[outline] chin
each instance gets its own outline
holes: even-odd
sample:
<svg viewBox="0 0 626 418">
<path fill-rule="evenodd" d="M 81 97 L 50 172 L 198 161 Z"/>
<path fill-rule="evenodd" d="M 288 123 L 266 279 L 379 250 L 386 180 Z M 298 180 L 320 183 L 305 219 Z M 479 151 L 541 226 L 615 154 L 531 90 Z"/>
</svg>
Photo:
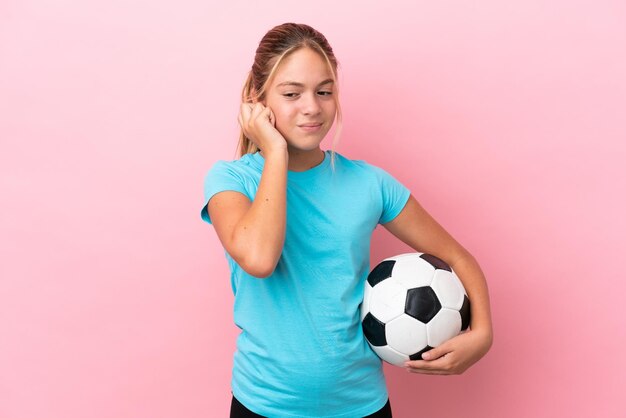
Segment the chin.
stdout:
<svg viewBox="0 0 626 418">
<path fill-rule="evenodd" d="M 288 145 L 293 148 L 295 148 L 304 151 L 309 151 L 314 150 L 319 148 L 322 141 L 325 137 L 302 137 L 294 139 L 291 138 L 286 140 Z"/>
<path fill-rule="evenodd" d="M 319 142 L 315 144 L 306 143 L 308 144 L 306 144 L 288 143 L 288 145 L 291 149 L 300 151 L 305 152 L 312 151 L 320 148 L 320 144 Z"/>
</svg>

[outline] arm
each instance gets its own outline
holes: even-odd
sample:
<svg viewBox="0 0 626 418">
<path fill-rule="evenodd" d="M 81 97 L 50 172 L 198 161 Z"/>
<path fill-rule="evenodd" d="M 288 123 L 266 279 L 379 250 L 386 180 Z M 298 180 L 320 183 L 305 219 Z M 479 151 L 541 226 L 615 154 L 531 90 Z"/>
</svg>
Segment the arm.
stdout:
<svg viewBox="0 0 626 418">
<path fill-rule="evenodd" d="M 265 155 L 265 164 L 255 199 L 251 203 L 248 198 L 239 192 L 231 191 L 220 192 L 211 198 L 208 204 L 208 211 L 218 236 L 225 249 L 231 256 L 246 272 L 255 277 L 264 278 L 270 275 L 274 270 L 282 252 L 285 237 L 286 225 L 286 182 L 288 157 L 286 152 Z"/>
<path fill-rule="evenodd" d="M 491 346 L 493 337 L 487 284 L 483 273 L 474 257 L 462 246 L 420 206 L 412 195 L 400 214 L 393 220 L 383 225 L 392 234 L 417 251 L 434 255 L 449 264 L 462 282 L 470 299 L 471 315 L 470 330 L 425 353 L 422 360 L 407 362 L 409 371 L 431 374 L 460 374 L 485 355 Z"/>
<path fill-rule="evenodd" d="M 235 261 L 250 275 L 261 278 L 271 275 L 275 268 L 281 255 L 284 243 L 286 228 L 286 190 L 288 159 L 287 143 L 282 135 L 275 129 L 272 110 L 259 103 L 251 104 L 243 102 L 238 119 L 245 133 L 263 152 L 265 162 L 258 189 L 252 202 L 243 194 L 233 191 L 225 191 L 218 193 L 209 200 L 207 209 L 222 245 Z"/>
</svg>

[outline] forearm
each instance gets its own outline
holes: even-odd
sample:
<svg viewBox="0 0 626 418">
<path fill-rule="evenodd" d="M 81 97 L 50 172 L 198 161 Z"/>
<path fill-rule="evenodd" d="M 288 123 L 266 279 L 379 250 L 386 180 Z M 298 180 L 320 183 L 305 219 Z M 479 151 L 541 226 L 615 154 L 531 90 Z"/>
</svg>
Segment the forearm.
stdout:
<svg viewBox="0 0 626 418">
<path fill-rule="evenodd" d="M 477 261 L 472 255 L 468 255 L 459 259 L 452 267 L 452 268 L 464 285 L 470 301 L 470 309 L 471 315 L 470 326 L 471 330 L 478 331 L 484 333 L 490 345 L 493 337 L 492 323 L 491 319 L 489 295 L 487 283 L 484 275 Z"/>
<path fill-rule="evenodd" d="M 264 155 L 265 163 L 256 195 L 250 208 L 238 223 L 234 231 L 234 239 L 244 248 L 245 262 L 249 267 L 253 267 L 255 271 L 260 271 L 259 276 L 264 277 L 272 273 L 281 255 L 284 243 L 286 227 L 286 189 L 288 158 L 288 152 L 283 150 Z"/>
</svg>

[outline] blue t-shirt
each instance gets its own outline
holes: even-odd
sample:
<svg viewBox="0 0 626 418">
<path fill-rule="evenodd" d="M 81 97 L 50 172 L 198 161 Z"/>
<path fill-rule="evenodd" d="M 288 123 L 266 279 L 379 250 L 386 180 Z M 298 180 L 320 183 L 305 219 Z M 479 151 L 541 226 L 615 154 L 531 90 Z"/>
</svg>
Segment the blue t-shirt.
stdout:
<svg viewBox="0 0 626 418">
<path fill-rule="evenodd" d="M 262 279 L 249 275 L 225 252 L 231 271 L 231 283 L 234 294 L 234 321 L 241 330 L 234 355 L 232 390 L 235 397 L 252 412 L 269 417 L 340 417 L 351 418 L 368 415 L 383 407 L 388 397 L 381 362 L 365 340 L 360 322 L 359 307 L 363 297 L 364 283 L 370 269 L 369 261 L 371 236 L 377 224 L 391 221 L 401 212 L 411 192 L 387 172 L 362 160 L 350 160 L 335 152 L 335 171 L 331 170 L 330 151 L 326 151 L 323 162 L 308 170 L 300 172 L 288 171 L 287 186 L 286 234 L 283 250 L 275 270 L 269 277 Z M 236 161 L 217 161 L 206 175 L 204 186 L 205 203 L 200 216 L 211 224 L 206 206 L 210 198 L 218 192 L 229 190 L 240 192 L 252 201 L 258 188 L 264 164 L 264 159 L 259 152 L 245 155 Z"/>
</svg>

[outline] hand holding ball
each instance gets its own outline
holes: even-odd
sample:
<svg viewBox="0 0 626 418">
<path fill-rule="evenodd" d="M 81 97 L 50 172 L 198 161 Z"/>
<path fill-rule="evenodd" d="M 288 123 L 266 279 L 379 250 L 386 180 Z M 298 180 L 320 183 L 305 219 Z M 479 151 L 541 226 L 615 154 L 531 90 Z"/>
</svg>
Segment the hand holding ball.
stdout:
<svg viewBox="0 0 626 418">
<path fill-rule="evenodd" d="M 371 347 L 382 360 L 401 367 L 407 360 L 420 360 L 423 353 L 454 337 L 468 328 L 470 320 L 470 305 L 464 286 L 449 265 L 438 258 L 425 253 L 408 253 L 388 258 L 379 263 L 370 273 L 365 284 L 364 298 L 361 307 L 361 318 L 364 334 Z"/>
</svg>

